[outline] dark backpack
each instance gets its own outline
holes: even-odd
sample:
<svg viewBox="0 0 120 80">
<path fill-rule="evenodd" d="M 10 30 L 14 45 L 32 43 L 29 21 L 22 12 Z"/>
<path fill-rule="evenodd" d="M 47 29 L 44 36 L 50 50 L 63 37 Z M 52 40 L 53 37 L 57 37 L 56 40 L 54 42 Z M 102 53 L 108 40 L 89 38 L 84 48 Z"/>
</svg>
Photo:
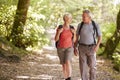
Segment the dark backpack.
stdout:
<svg viewBox="0 0 120 80">
<path fill-rule="evenodd" d="M 55 47 L 57 48 L 59 44 L 59 40 L 55 42 Z M 63 28 L 63 25 L 59 25 L 58 28 L 59 29 Z M 71 25 L 70 24 L 70 29 L 74 29 L 75 28 Z"/>
<path fill-rule="evenodd" d="M 94 29 L 93 37 L 95 45 L 96 43 L 95 36 L 95 32 L 98 37 L 98 31 L 95 23 L 92 19 L 93 31 Z M 81 22 L 81 24 L 79 30 L 79 35 L 83 26 L 84 22 Z"/>
</svg>

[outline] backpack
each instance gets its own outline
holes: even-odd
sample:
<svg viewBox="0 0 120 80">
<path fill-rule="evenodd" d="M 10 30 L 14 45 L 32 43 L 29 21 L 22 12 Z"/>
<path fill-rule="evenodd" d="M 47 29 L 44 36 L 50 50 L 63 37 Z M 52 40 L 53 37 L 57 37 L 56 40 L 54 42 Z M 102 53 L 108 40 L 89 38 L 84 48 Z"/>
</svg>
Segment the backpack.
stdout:
<svg viewBox="0 0 120 80">
<path fill-rule="evenodd" d="M 93 36 L 94 42 L 96 45 L 95 35 L 95 31 L 97 36 L 98 36 L 98 31 L 95 23 L 92 19 L 93 30 L 94 30 Z M 84 22 L 81 22 L 81 24 L 79 30 L 79 36 L 81 31 L 81 30 L 83 26 Z"/>
<path fill-rule="evenodd" d="M 59 44 L 59 40 L 55 42 L 55 47 L 57 48 Z M 63 28 L 63 25 L 59 25 L 58 28 L 59 29 Z M 69 25 L 70 29 L 74 29 L 74 28 L 71 24 L 70 27 Z"/>
</svg>

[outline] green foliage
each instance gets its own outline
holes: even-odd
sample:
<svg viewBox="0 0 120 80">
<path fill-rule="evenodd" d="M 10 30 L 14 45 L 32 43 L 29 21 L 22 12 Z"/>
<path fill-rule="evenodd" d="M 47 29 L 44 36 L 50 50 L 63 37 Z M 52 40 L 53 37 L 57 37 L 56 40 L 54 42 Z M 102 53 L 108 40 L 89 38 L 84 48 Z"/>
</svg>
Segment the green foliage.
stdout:
<svg viewBox="0 0 120 80">
<path fill-rule="evenodd" d="M 120 71 L 120 54 L 116 53 L 114 53 L 113 56 L 115 66 L 113 67 L 117 70 Z"/>
<path fill-rule="evenodd" d="M 113 34 L 116 28 L 116 24 L 111 22 L 112 23 L 105 23 L 101 25 L 102 29 L 101 27 L 102 31 L 103 36 L 102 34 L 103 40 L 102 39 L 103 43 L 106 43 L 107 39 L 111 37 Z"/>
<path fill-rule="evenodd" d="M 81 16 L 83 8 L 84 9 L 90 9 L 94 15 L 93 18 L 95 20 L 99 23 L 101 24 L 101 28 L 103 33 L 103 43 L 105 43 L 108 38 L 112 35 L 115 29 L 115 19 L 117 18 L 112 15 L 116 15 L 118 10 L 119 4 L 116 6 L 114 6 L 112 2 L 115 0 L 108 1 L 110 0 L 103 1 L 101 0 L 97 0 L 96 2 L 92 0 L 83 0 L 85 1 L 77 0 L 41 0 L 39 1 L 35 0 L 31 0 L 30 5 L 28 12 L 28 16 L 25 27 L 24 26 L 24 31 L 22 35 L 20 35 L 20 38 L 22 38 L 22 45 L 25 47 L 30 47 L 37 46 L 41 47 L 49 42 L 49 41 L 46 37 L 46 30 L 50 28 L 55 28 L 57 25 L 62 24 L 63 20 L 62 21 L 62 16 L 67 12 L 71 13 L 73 16 L 73 24 L 77 25 L 81 20 Z M 17 4 L 18 0 L 1 0 L 0 3 L 1 4 L 2 4 L 0 8 L 0 36 L 6 37 L 9 41 L 11 37 L 10 35 L 14 19 L 16 7 L 15 5 Z M 109 4 L 106 4 L 107 3 Z M 9 5 L 6 5 L 7 4 Z M 114 23 L 111 23 L 112 22 Z"/>
<path fill-rule="evenodd" d="M 102 44 L 105 45 L 107 40 L 112 36 L 116 28 L 116 24 L 111 22 L 112 23 L 107 22 L 102 24 L 101 25 L 100 27 L 102 31 Z M 103 54 L 104 48 L 105 47 L 103 47 L 99 49 L 98 53 L 100 56 L 102 52 Z"/>
<path fill-rule="evenodd" d="M 13 6 L 8 7 L 7 5 L 2 5 L 0 8 L 0 16 L 1 14 L 0 19 L 0 36 L 2 36 L 8 38 L 9 38 L 11 32 L 12 26 L 14 19 L 14 17 L 13 17 L 15 14 L 16 7 L 12 5 Z"/>
<path fill-rule="evenodd" d="M 16 5 L 18 0 L 0 0 L 0 5 L 3 4 L 8 6 L 12 4 L 12 5 Z"/>
<path fill-rule="evenodd" d="M 41 47 L 46 44 L 48 43 L 48 39 L 46 37 L 44 33 L 45 31 L 45 27 L 44 29 L 43 23 L 45 16 L 41 14 L 37 16 L 37 12 L 36 14 L 33 10 L 35 9 L 30 9 L 29 12 L 28 16 L 28 20 L 24 28 L 24 33 L 20 35 L 19 34 L 19 39 L 17 40 L 22 39 L 21 47 L 22 46 L 25 48 L 29 47 L 38 46 L 39 43 L 39 47 Z M 0 19 L 0 36 L 5 37 L 7 37 L 5 38 L 11 41 L 11 34 L 10 36 L 14 20 L 14 17 L 12 17 L 16 15 L 15 14 L 16 6 L 7 6 L 3 5 L 0 9 L 0 16 L 1 14 Z"/>
<path fill-rule="evenodd" d="M 30 9 L 32 9 L 34 14 L 33 15 L 38 24 L 39 24 L 45 27 L 46 28 L 52 28 L 56 27 L 56 25 L 61 23 L 62 21 L 62 17 L 65 12 L 65 8 L 64 5 L 59 3 L 58 5 L 57 2 L 54 0 L 49 1 L 51 0 L 42 0 L 38 2 L 32 0 L 32 2 L 35 2 L 31 5 Z M 31 7 L 34 6 L 36 7 Z"/>
</svg>

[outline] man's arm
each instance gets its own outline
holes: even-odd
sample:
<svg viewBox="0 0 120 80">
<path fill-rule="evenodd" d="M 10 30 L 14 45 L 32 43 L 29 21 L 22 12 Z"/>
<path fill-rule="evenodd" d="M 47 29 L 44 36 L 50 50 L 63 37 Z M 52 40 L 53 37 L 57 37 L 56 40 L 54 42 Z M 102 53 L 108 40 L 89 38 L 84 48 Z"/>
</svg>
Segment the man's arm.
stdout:
<svg viewBox="0 0 120 80">
<path fill-rule="evenodd" d="M 97 36 L 97 43 L 95 48 L 94 51 L 97 52 L 99 48 L 99 46 L 102 41 L 102 33 L 100 29 L 100 27 L 96 22 L 97 31 L 98 35 Z"/>
<path fill-rule="evenodd" d="M 100 43 L 102 42 L 102 36 L 98 36 L 98 38 L 96 46 L 94 50 L 96 53 L 98 51 Z"/>
</svg>

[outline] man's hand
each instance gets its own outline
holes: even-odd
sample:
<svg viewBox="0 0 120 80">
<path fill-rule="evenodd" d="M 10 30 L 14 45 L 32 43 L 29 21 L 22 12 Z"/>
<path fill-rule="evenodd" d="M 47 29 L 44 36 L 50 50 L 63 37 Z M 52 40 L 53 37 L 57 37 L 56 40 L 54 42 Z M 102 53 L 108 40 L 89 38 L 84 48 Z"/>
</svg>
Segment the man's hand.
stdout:
<svg viewBox="0 0 120 80">
<path fill-rule="evenodd" d="M 94 52 L 97 52 L 99 48 L 99 45 L 96 45 L 94 48 Z"/>
<path fill-rule="evenodd" d="M 94 49 L 95 52 L 97 52 L 99 48 L 99 46 L 102 40 L 102 36 L 99 36 L 98 39 L 97 44 Z"/>
</svg>

